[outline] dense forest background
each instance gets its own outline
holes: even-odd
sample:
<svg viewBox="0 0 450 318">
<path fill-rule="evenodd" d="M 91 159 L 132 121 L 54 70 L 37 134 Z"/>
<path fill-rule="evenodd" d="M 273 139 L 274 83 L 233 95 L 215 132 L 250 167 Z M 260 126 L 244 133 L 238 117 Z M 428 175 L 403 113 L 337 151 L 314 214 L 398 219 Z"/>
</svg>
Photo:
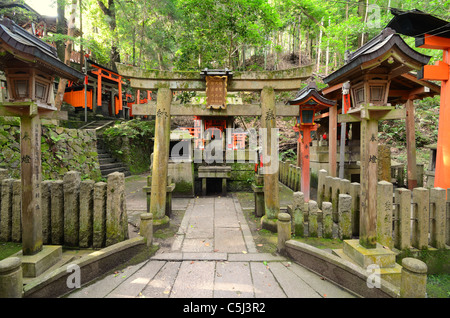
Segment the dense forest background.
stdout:
<svg viewBox="0 0 450 318">
<path fill-rule="evenodd" d="M 116 68 L 115 63 L 120 62 L 147 69 L 197 71 L 206 68 L 228 68 L 232 70 L 276 70 L 314 64 L 313 77 L 319 86 L 323 85 L 320 79 L 342 66 L 347 50 L 353 51 L 379 33 L 393 17 L 389 8 L 404 10 L 418 9 L 450 22 L 450 0 L 238 0 L 54 0 L 54 5 L 57 9 L 56 32 L 49 32 L 43 39 L 56 45 L 60 59 L 70 65 L 71 51 L 89 53 L 89 58 L 112 69 Z M 428 164 L 429 150 L 421 147 L 436 142 L 439 112 L 439 96 L 416 102 L 416 137 L 418 162 Z M 393 157 L 403 163 L 406 159 L 404 120 L 380 122 L 380 139 L 390 145 Z M 23 0 L 0 0 L 0 16 L 7 16 L 25 25 L 39 20 L 29 11 L 8 4 L 27 3 Z M 280 150 L 283 157 L 295 157 L 296 142 L 291 122 L 280 121 L 277 125 L 283 131 Z M 416 49 L 413 38 L 403 37 L 409 45 L 422 53 L 432 56 L 430 64 L 442 59 L 440 50 Z M 59 86 L 64 93 L 65 83 Z"/>
<path fill-rule="evenodd" d="M 64 41 L 71 40 L 76 51 L 89 52 L 92 59 L 113 69 L 116 61 L 149 69 L 172 70 L 197 70 L 205 68 L 227 68 L 235 70 L 270 70 L 294 67 L 299 65 L 314 64 L 316 74 L 326 75 L 343 65 L 346 50 L 354 50 L 380 32 L 393 16 L 390 12 L 391 7 L 405 10 L 418 9 L 450 21 L 450 0 L 418 1 L 414 0 L 237 0 L 54 0 L 54 4 L 58 9 L 58 21 L 68 20 L 69 28 L 60 27 L 56 32 L 47 36 L 47 41 L 55 42 L 60 48 L 60 58 L 64 60 Z M 34 16 L 17 8 L 12 9 L 2 8 L 0 14 L 17 18 L 25 16 L 32 21 Z M 438 59 L 439 52 L 422 50 Z M 413 39 L 405 39 L 413 46 Z M 73 32 L 76 27 L 80 32 Z"/>
</svg>

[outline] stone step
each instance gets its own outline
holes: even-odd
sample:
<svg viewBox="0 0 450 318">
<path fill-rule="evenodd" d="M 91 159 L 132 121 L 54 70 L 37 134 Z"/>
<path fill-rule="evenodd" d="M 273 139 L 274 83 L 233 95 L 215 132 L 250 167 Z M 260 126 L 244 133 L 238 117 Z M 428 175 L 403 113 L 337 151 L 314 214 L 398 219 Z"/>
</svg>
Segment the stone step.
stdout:
<svg viewBox="0 0 450 318">
<path fill-rule="evenodd" d="M 98 157 L 99 159 L 104 158 L 109 158 L 111 157 L 109 153 L 103 152 L 96 152 L 98 153 Z"/>
<path fill-rule="evenodd" d="M 100 166 L 110 163 L 112 163 L 116 162 L 116 159 L 109 156 L 107 158 L 106 156 L 101 158 L 99 156 L 98 160 L 99 158 L 99 162 Z"/>
<path fill-rule="evenodd" d="M 120 172 L 124 173 L 125 177 L 126 176 L 132 175 L 131 174 L 127 169 L 126 167 L 122 167 L 120 168 L 116 168 L 101 170 L 102 177 L 103 176 L 105 176 L 111 173 L 116 172 Z"/>
<path fill-rule="evenodd" d="M 119 162 L 114 162 L 112 163 L 100 164 L 100 169 L 103 170 L 118 168 L 126 168 L 123 163 Z"/>
</svg>

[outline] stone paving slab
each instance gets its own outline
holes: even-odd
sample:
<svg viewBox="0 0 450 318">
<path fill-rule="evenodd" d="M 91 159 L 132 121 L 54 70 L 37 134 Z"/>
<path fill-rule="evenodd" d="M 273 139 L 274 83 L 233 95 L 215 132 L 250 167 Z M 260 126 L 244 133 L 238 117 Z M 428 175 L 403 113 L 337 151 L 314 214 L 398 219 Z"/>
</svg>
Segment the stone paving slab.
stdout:
<svg viewBox="0 0 450 318">
<path fill-rule="evenodd" d="M 157 253 L 145 262 L 127 268 L 77 291 L 68 296 L 73 298 L 90 297 L 137 297 L 160 298 L 276 298 L 293 297 L 297 298 L 344 297 L 354 297 L 352 294 L 302 267 L 281 256 L 267 253 L 258 253 L 237 197 L 230 197 L 216 198 L 212 197 L 191 199 L 184 202 L 187 208 L 171 252 Z M 212 235 L 206 230 L 213 227 Z"/>
<path fill-rule="evenodd" d="M 105 298 L 133 298 L 137 297 L 140 293 L 160 270 L 164 266 L 166 262 L 162 261 L 151 261 L 153 262 L 148 262 L 137 271 L 134 273 L 110 293 Z"/>
<path fill-rule="evenodd" d="M 215 271 L 214 294 L 213 293 L 214 298 L 234 298 L 238 297 L 247 298 L 254 298 L 253 283 L 249 263 L 247 262 L 217 262 Z"/>
<path fill-rule="evenodd" d="M 300 278 L 292 271 L 280 262 L 270 262 L 269 265 L 271 271 L 275 278 L 279 283 L 282 287 L 284 291 L 289 298 L 319 298 L 322 296 L 303 280 Z"/>
<path fill-rule="evenodd" d="M 178 274 L 173 286 L 170 297 L 175 298 L 212 298 L 213 294 L 215 262 L 205 261 L 196 262 L 194 261 L 183 261 L 179 269 Z"/>
<path fill-rule="evenodd" d="M 270 267 L 261 262 L 251 262 L 250 264 L 251 272 L 253 280 L 254 294 L 255 298 L 287 298 L 286 294 L 280 286 L 270 270 Z"/>
<path fill-rule="evenodd" d="M 181 262 L 166 262 L 165 264 L 158 273 L 148 284 L 143 290 L 139 296 L 149 298 L 168 298 L 172 290 L 175 280 L 178 275 L 178 271 L 181 265 Z"/>
</svg>

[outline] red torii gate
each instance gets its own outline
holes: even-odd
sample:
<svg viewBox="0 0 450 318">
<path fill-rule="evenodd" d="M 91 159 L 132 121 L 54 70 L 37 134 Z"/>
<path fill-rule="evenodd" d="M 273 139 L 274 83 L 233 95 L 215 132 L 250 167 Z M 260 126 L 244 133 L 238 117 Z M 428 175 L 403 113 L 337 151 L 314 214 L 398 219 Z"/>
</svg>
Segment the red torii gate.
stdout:
<svg viewBox="0 0 450 318">
<path fill-rule="evenodd" d="M 97 85 L 98 92 L 97 93 L 97 106 L 102 106 L 102 78 L 108 79 L 114 81 L 118 83 L 119 106 L 115 105 L 114 114 L 118 114 L 119 110 L 122 110 L 122 76 L 112 72 L 94 63 L 90 62 L 91 66 L 95 68 L 91 73 L 97 75 L 98 80 Z"/>
<path fill-rule="evenodd" d="M 449 73 L 450 57 L 450 23 L 416 9 L 408 11 L 403 11 L 392 8 L 391 13 L 395 16 L 389 23 L 387 27 L 389 27 L 404 35 L 415 37 L 415 47 L 443 50 L 443 60 L 436 63 L 436 65 L 425 65 L 417 75 L 417 79 L 441 81 L 441 94 L 439 116 L 439 121 L 436 163 L 434 187 L 439 187 L 445 189 L 450 188 L 450 124 L 450 88 L 450 77 Z"/>
</svg>

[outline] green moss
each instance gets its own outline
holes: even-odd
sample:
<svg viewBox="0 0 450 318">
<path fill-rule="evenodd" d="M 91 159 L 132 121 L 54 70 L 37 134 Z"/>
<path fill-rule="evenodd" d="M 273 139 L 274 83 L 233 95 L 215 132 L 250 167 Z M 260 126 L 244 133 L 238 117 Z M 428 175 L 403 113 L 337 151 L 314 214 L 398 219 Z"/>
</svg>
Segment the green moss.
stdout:
<svg viewBox="0 0 450 318">
<path fill-rule="evenodd" d="M 176 184 L 174 191 L 174 192 L 179 193 L 192 193 L 193 191 L 193 183 L 185 181 L 177 181 Z"/>
<path fill-rule="evenodd" d="M 419 259 L 427 264 L 428 270 L 428 274 L 436 274 L 445 273 L 450 274 L 450 250 L 446 249 L 438 249 L 430 248 L 425 250 L 409 249 L 403 250 L 397 255 L 396 259 L 397 263 L 401 264 L 401 260 L 406 257 L 413 257 Z"/>
<path fill-rule="evenodd" d="M 21 243 L 7 242 L 0 242 L 0 260 L 2 260 L 18 252 L 22 249 L 22 247 Z"/>
</svg>

